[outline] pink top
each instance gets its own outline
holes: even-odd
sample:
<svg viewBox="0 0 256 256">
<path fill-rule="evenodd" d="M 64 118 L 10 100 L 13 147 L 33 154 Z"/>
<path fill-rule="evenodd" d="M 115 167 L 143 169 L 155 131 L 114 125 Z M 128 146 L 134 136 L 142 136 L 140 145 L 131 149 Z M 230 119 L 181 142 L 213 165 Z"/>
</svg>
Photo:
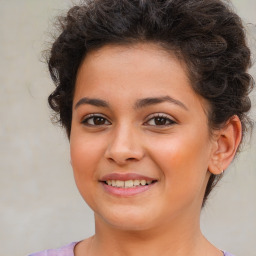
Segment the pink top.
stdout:
<svg viewBox="0 0 256 256">
<path fill-rule="evenodd" d="M 74 256 L 74 249 L 75 245 L 79 242 L 75 242 L 71 243 L 58 249 L 49 249 L 41 252 L 35 253 L 28 255 L 29 256 Z M 235 256 L 229 253 L 224 251 L 224 256 Z"/>
</svg>

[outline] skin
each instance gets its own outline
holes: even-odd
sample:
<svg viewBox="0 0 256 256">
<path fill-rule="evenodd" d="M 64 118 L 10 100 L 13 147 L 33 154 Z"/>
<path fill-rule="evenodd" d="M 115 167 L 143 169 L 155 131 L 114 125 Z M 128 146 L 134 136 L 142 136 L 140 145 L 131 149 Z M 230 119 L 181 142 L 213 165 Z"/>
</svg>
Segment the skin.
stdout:
<svg viewBox="0 0 256 256">
<path fill-rule="evenodd" d="M 235 116 L 220 130 L 210 133 L 206 112 L 209 107 L 206 101 L 194 92 L 189 81 L 184 63 L 176 59 L 174 55 L 167 53 L 156 45 L 147 43 L 130 46 L 117 46 L 109 45 L 88 54 L 81 64 L 77 76 L 74 98 L 70 147 L 72 165 L 77 186 L 83 198 L 95 213 L 95 235 L 79 243 L 75 248 L 75 255 L 141 255 L 142 250 L 146 255 L 198 255 L 224 255 L 220 251 L 208 242 L 200 232 L 200 212 L 205 189 L 211 172 L 217 174 L 221 173 L 232 160 L 241 138 L 241 125 L 239 119 Z M 150 177 L 157 181 L 150 189 L 132 196 L 117 196 L 107 193 L 100 181 L 103 176 L 111 173 L 134 173 Z M 138 104 L 143 98 L 171 98 L 160 103 L 148 104 Z M 108 106 L 100 106 L 87 99 L 98 99 Z M 160 116 L 164 125 L 160 125 L 156 120 Z M 100 116 L 99 123 L 92 115 Z"/>
</svg>

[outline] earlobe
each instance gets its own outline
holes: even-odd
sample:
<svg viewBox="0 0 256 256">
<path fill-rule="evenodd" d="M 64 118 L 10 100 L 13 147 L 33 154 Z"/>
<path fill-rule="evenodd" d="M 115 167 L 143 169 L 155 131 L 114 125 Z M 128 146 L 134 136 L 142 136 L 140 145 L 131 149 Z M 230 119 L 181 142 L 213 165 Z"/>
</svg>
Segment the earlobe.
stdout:
<svg viewBox="0 0 256 256">
<path fill-rule="evenodd" d="M 218 175 L 222 173 L 229 165 L 232 161 L 234 157 L 238 147 L 241 141 L 242 131 L 241 121 L 237 115 L 234 115 L 229 119 L 223 127 L 216 132 L 216 136 L 214 139 L 214 145 L 209 166 L 208 168 L 210 172 L 216 175 Z"/>
</svg>

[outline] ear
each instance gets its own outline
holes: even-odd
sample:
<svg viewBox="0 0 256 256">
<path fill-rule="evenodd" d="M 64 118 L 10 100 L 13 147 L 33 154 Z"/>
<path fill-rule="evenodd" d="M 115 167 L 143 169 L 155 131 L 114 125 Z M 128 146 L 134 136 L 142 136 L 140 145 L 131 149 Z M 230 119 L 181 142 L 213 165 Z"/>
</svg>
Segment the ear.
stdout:
<svg viewBox="0 0 256 256">
<path fill-rule="evenodd" d="M 242 129 L 241 122 L 238 116 L 236 115 L 231 117 L 221 129 L 217 130 L 213 139 L 213 147 L 210 162 L 208 168 L 210 172 L 216 175 L 221 174 L 229 165 L 232 161 L 234 157 L 238 147 L 241 141 L 242 133 Z"/>
</svg>

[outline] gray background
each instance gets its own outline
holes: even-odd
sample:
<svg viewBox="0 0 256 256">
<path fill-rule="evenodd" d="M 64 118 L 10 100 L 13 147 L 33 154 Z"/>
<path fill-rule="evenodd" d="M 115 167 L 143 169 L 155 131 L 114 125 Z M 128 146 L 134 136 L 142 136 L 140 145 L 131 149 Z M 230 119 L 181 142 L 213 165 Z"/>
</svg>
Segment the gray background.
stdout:
<svg viewBox="0 0 256 256">
<path fill-rule="evenodd" d="M 76 189 L 69 160 L 69 146 L 64 133 L 59 127 L 54 127 L 50 121 L 50 111 L 47 105 L 47 97 L 53 88 L 52 83 L 48 75 L 46 66 L 41 60 L 41 50 L 46 49 L 50 39 L 49 34 L 53 17 L 61 12 L 71 5 L 71 1 L 63 0 L 0 0 L 0 113 L 1 117 L 0 134 L 0 169 L 1 173 L 0 188 L 0 256 L 11 256 L 26 255 L 30 252 L 57 247 L 73 241 L 77 241 L 93 234 L 94 228 L 92 212 L 83 201 Z M 212 195 L 202 214 L 202 228 L 207 237 L 220 248 L 228 250 L 239 256 L 256 256 L 256 134 L 254 130 L 252 137 L 242 153 L 229 169 L 224 178 Z M 233 0 L 233 4 L 246 23 L 256 24 L 256 0 Z M 254 48 L 255 55 L 256 27 L 249 24 L 250 43 Z M 252 96 L 254 108 L 252 115 L 255 121 L 255 90 Z M 255 75 L 255 66 L 251 71 Z"/>
</svg>

